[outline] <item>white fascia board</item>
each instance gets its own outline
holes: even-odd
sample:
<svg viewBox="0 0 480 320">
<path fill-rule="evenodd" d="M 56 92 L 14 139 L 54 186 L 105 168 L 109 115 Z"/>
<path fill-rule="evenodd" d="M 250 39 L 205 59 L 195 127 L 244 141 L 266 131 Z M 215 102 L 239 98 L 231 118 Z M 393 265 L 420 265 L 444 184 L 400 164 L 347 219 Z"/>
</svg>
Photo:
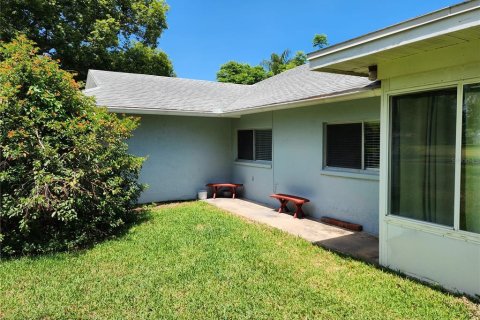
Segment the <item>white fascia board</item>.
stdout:
<svg viewBox="0 0 480 320">
<path fill-rule="evenodd" d="M 335 64 L 350 60 L 352 60 L 390 49 L 406 45 L 431 38 L 480 25 L 480 0 L 473 0 L 458 5 L 437 11 L 390 27 L 323 49 L 309 54 L 308 59 L 312 70 L 323 68 Z"/>
<path fill-rule="evenodd" d="M 139 114 L 160 115 L 181 116 L 204 117 L 229 117 L 234 118 L 239 116 L 229 116 L 224 113 L 220 112 L 202 112 L 180 111 L 173 111 L 149 108 L 124 107 L 104 106 L 110 112 L 123 114 Z"/>
</svg>

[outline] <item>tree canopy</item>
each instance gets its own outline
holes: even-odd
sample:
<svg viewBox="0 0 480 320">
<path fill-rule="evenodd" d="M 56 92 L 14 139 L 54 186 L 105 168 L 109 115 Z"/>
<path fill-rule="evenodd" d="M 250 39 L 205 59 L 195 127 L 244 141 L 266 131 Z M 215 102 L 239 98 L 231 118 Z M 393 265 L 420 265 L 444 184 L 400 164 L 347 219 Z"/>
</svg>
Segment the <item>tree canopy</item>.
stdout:
<svg viewBox="0 0 480 320">
<path fill-rule="evenodd" d="M 328 44 L 327 36 L 324 34 L 315 34 L 313 39 L 312 41 L 313 47 L 318 47 L 316 48 L 320 49 L 327 46 Z"/>
<path fill-rule="evenodd" d="M 156 48 L 163 31 L 167 28 L 166 15 L 169 7 L 164 0 L 86 0 L 82 1 L 62 0 L 29 1 L 21 0 L 1 0 L 0 19 L 0 40 L 9 42 L 19 33 L 24 34 L 30 39 L 36 42 L 41 52 L 50 54 L 52 58 L 60 60 L 62 68 L 78 73 L 77 79 L 85 80 L 88 69 L 105 69 L 115 71 L 132 71 L 165 76 L 174 76 L 173 67 L 166 54 Z M 142 66 L 140 71 L 134 67 Z"/>
<path fill-rule="evenodd" d="M 93 99 L 82 94 L 77 83 L 69 72 L 60 69 L 58 63 L 47 56 L 38 55 L 38 49 L 23 35 L 8 43 L 0 43 L 0 213 L 0 254 L 10 255 L 39 253 L 76 248 L 109 235 L 124 224 L 137 200 L 142 187 L 137 181 L 143 159 L 128 154 L 128 147 L 125 141 L 132 136 L 132 131 L 137 125 L 137 120 L 129 117 L 120 117 L 96 106 Z"/>
<path fill-rule="evenodd" d="M 275 53 L 271 54 L 270 59 L 261 61 L 261 64 L 255 66 L 245 63 L 240 63 L 233 60 L 222 65 L 217 73 L 217 81 L 240 84 L 253 84 L 272 76 L 306 63 L 306 56 L 302 51 L 297 51 L 294 57 L 291 57 L 290 51 L 288 49 L 279 54 Z"/>
<path fill-rule="evenodd" d="M 269 76 L 266 70 L 260 65 L 256 66 L 252 66 L 246 63 L 242 63 L 231 61 L 222 65 L 217 73 L 217 81 L 222 82 L 241 84 L 252 84 L 256 83 L 265 79 Z"/>
<path fill-rule="evenodd" d="M 269 60 L 265 60 L 261 63 L 266 69 L 269 72 L 273 75 L 276 75 L 280 73 L 298 66 L 302 65 L 306 63 L 306 55 L 301 51 L 297 51 L 294 57 L 291 57 L 290 50 L 286 49 L 281 54 L 272 53 Z"/>
</svg>

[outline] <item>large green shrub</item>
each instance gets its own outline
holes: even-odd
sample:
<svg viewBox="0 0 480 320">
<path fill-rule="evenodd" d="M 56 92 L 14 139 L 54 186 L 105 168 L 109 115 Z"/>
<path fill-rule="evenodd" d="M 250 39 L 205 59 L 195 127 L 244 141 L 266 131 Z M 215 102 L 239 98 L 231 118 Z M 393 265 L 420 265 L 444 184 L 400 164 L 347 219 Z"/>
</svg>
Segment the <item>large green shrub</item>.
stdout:
<svg viewBox="0 0 480 320">
<path fill-rule="evenodd" d="M 137 125 L 137 120 L 129 117 L 119 117 L 95 106 L 94 100 L 83 95 L 71 74 L 60 69 L 57 61 L 38 54 L 34 44 L 22 35 L 11 42 L 0 44 L 0 181 L 1 187 L 0 252 L 4 255 L 30 254 L 73 249 L 108 236 L 122 225 L 129 216 L 143 187 L 136 182 L 143 159 L 128 154 L 126 142 Z"/>
</svg>

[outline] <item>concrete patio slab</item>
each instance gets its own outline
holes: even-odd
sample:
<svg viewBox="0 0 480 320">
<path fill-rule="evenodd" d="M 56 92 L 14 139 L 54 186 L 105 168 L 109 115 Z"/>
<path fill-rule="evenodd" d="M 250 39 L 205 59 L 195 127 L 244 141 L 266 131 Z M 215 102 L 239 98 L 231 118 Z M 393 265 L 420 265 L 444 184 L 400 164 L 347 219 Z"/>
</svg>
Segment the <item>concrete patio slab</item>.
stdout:
<svg viewBox="0 0 480 320">
<path fill-rule="evenodd" d="M 378 238 L 363 232 L 355 232 L 322 223 L 322 222 L 309 218 L 299 219 L 294 219 L 291 214 L 277 213 L 276 209 L 241 199 L 219 198 L 215 199 L 208 199 L 204 201 L 217 207 L 232 213 L 254 221 L 266 224 L 302 238 L 312 243 L 340 253 L 348 255 L 370 263 L 378 264 L 378 257 L 379 249 Z"/>
</svg>

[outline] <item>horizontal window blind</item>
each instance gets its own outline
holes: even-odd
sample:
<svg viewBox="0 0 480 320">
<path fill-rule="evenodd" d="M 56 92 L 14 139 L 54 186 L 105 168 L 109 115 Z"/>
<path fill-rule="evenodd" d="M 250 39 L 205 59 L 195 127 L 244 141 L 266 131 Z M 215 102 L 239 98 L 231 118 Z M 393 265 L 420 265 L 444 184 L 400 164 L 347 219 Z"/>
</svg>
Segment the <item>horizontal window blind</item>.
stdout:
<svg viewBox="0 0 480 320">
<path fill-rule="evenodd" d="M 272 161 L 272 130 L 255 130 L 255 160 Z"/>
<path fill-rule="evenodd" d="M 378 169 L 380 162 L 380 124 L 377 120 L 377 122 L 364 122 L 364 165 L 366 169 Z"/>
<path fill-rule="evenodd" d="M 326 165 L 330 167 L 348 168 L 355 169 L 362 169 L 362 123 L 352 123 L 350 124 L 332 124 L 326 126 L 327 143 L 326 152 Z"/>
</svg>

